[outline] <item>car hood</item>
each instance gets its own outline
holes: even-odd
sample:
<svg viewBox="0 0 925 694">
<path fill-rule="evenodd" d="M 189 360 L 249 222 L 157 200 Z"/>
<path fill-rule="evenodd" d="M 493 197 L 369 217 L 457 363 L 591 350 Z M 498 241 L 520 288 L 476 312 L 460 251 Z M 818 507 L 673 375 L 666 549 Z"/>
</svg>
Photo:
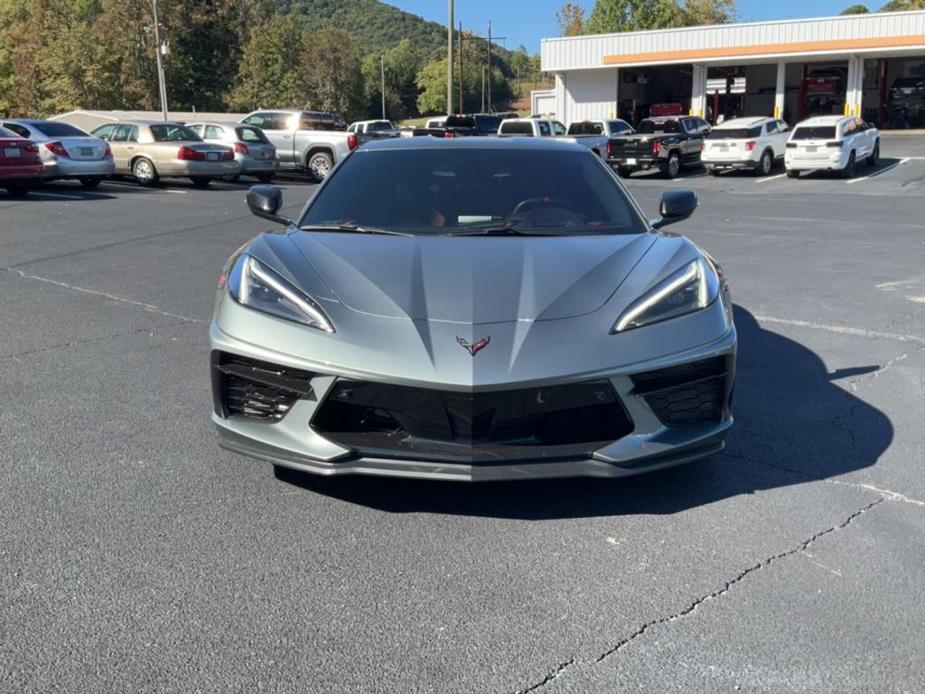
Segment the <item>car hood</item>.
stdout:
<svg viewBox="0 0 925 694">
<path fill-rule="evenodd" d="M 379 236 L 351 233 L 292 232 L 288 237 L 302 256 L 341 303 L 354 311 L 384 317 L 478 324 L 499 322 L 552 320 L 586 314 L 598 309 L 608 300 L 656 240 L 653 234 L 539 237 L 407 237 Z M 293 277 L 305 276 L 291 259 L 283 259 Z"/>
</svg>

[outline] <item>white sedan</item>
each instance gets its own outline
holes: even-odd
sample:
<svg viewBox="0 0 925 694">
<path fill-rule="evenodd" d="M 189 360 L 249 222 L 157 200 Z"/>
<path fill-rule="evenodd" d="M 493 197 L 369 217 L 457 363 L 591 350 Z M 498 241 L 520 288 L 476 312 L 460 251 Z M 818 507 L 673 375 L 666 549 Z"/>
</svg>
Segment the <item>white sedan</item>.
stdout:
<svg viewBox="0 0 925 694">
<path fill-rule="evenodd" d="M 858 117 L 822 116 L 808 119 L 797 125 L 788 141 L 785 162 L 788 177 L 797 178 L 802 171 L 818 170 L 839 171 L 846 179 L 856 176 L 858 163 L 865 161 L 872 167 L 880 160 L 880 134 L 877 128 Z"/>
</svg>

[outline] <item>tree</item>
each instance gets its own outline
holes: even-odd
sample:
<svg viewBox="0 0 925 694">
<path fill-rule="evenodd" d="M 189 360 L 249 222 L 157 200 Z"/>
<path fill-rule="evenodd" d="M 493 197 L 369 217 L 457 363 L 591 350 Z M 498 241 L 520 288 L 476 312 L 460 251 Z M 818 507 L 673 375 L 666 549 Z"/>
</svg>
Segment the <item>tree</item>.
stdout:
<svg viewBox="0 0 925 694">
<path fill-rule="evenodd" d="M 597 0 L 587 23 L 587 33 L 602 33 L 623 32 L 677 27 L 727 23 L 735 17 L 735 0 L 687 0 L 682 4 L 675 0 Z"/>
<path fill-rule="evenodd" d="M 925 0 L 892 0 L 882 7 L 880 11 L 884 12 L 907 11 L 925 9 Z"/>
<path fill-rule="evenodd" d="M 304 35 L 302 44 L 300 60 L 292 67 L 303 76 L 307 88 L 302 102 L 315 109 L 344 115 L 350 121 L 366 114 L 363 102 L 363 75 L 361 65 L 352 36 L 347 31 L 340 29 L 330 29 L 325 31 Z"/>
<path fill-rule="evenodd" d="M 304 103 L 308 89 L 302 75 L 296 68 L 301 63 L 302 41 L 302 26 L 298 16 L 290 15 L 285 17 L 276 15 L 253 32 L 243 51 L 234 90 L 230 94 L 229 103 L 232 108 L 246 110 L 265 108 L 302 107 Z"/>
<path fill-rule="evenodd" d="M 840 13 L 842 15 L 849 15 L 866 14 L 871 13 L 867 6 L 860 4 L 856 4 L 847 8 Z"/>
<path fill-rule="evenodd" d="M 582 6 L 569 2 L 556 12 L 556 20 L 559 27 L 561 36 L 578 36 L 586 33 L 584 10 Z"/>
</svg>

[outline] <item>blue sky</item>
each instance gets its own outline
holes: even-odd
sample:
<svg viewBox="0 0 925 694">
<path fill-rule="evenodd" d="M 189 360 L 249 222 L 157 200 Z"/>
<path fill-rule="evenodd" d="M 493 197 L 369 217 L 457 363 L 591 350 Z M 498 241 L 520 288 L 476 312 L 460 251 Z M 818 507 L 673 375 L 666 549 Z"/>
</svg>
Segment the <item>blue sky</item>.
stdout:
<svg viewBox="0 0 925 694">
<path fill-rule="evenodd" d="M 567 0 L 456 0 L 456 24 L 462 19 L 465 30 L 475 29 L 484 35 L 487 31 L 487 20 L 492 19 L 494 35 L 508 37 L 502 44 L 511 49 L 522 43 L 533 53 L 538 51 L 540 38 L 557 35 L 555 13 Z M 773 19 L 836 15 L 848 6 L 865 0 L 737 0 L 739 19 L 743 21 L 757 21 Z M 429 19 L 443 23 L 447 21 L 447 0 L 384 0 L 391 4 Z M 876 0 L 866 3 L 872 10 L 879 8 L 887 0 Z M 577 0 L 589 12 L 594 4 L 593 0 Z"/>
</svg>

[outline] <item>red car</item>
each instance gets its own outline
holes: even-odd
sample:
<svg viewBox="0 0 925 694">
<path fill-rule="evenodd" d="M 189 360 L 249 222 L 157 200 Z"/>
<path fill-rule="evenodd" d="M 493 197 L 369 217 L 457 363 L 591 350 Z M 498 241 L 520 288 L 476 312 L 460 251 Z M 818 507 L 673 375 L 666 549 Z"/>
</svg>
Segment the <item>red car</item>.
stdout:
<svg viewBox="0 0 925 694">
<path fill-rule="evenodd" d="M 11 194 L 17 196 L 26 195 L 32 187 L 42 181 L 44 170 L 37 146 L 33 143 L 4 128 L 0 127 L 0 188 L 5 188 Z"/>
</svg>

